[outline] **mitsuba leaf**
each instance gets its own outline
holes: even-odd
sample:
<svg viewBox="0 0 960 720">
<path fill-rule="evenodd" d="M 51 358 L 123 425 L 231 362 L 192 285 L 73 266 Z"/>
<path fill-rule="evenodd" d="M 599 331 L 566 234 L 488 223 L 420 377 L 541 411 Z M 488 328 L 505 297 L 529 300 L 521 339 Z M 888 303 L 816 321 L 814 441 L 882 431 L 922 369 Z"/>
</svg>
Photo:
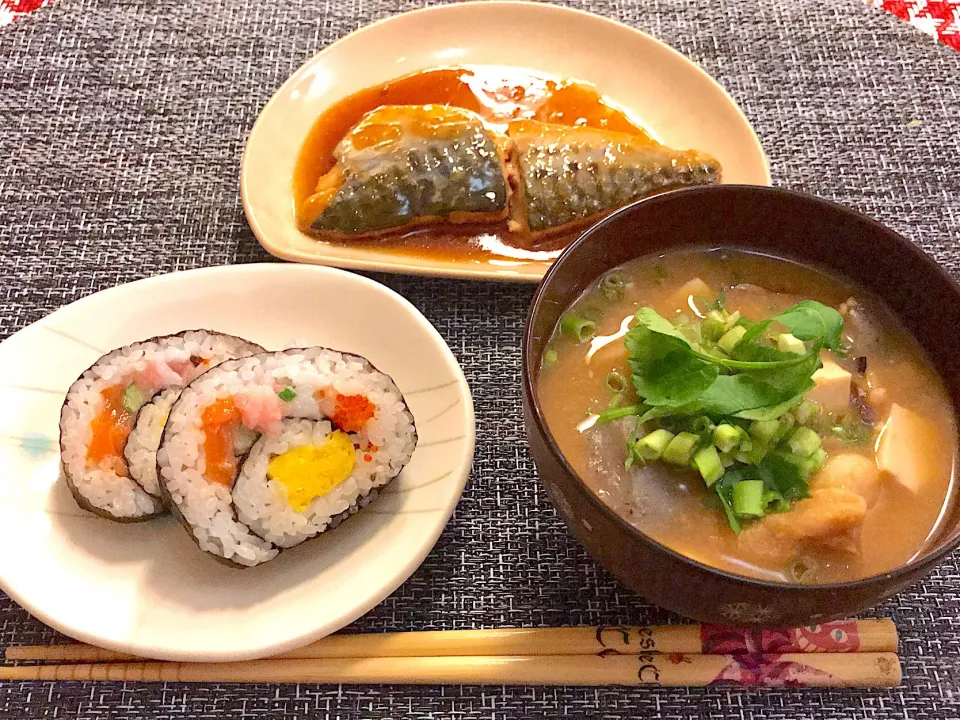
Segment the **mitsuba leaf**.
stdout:
<svg viewBox="0 0 960 720">
<path fill-rule="evenodd" d="M 820 340 L 823 347 L 834 350 L 841 348 L 841 337 L 844 323 L 843 318 L 835 309 L 813 300 L 807 300 L 799 303 L 776 316 L 774 320 L 787 327 L 794 336 L 801 340 Z"/>
<path fill-rule="evenodd" d="M 809 497 L 809 487 L 806 479 L 800 469 L 781 455 L 776 453 L 769 453 L 756 467 L 757 474 L 767 487 L 777 492 L 783 499 L 790 501 Z"/>
<path fill-rule="evenodd" d="M 629 363 L 633 373 L 632 380 L 638 394 L 648 405 L 674 407 L 686 405 L 696 400 L 716 379 L 719 373 L 718 367 L 696 356 L 689 344 L 680 331 L 650 308 L 643 308 L 636 313 L 637 323 L 626 335 L 625 344 L 630 354 Z"/>
<path fill-rule="evenodd" d="M 735 417 L 747 420 L 754 420 L 765 421 L 777 419 L 782 415 L 797 405 L 802 401 L 804 394 L 811 388 L 806 388 L 796 395 L 779 404 L 770 406 L 745 410 L 735 414 Z M 809 386 L 813 386 L 812 380 Z"/>
<path fill-rule="evenodd" d="M 755 340 L 761 336 L 771 324 L 772 320 L 766 320 L 758 323 L 754 323 L 744 318 L 740 318 L 737 324 L 747 328 L 746 332 L 741 339 L 735 349 L 741 345 L 745 348 L 751 347 Z M 754 358 L 742 357 L 735 359 L 751 360 Z"/>
<path fill-rule="evenodd" d="M 794 393 L 781 390 L 746 373 L 735 375 L 722 375 L 707 389 L 701 395 L 698 404 L 702 412 L 713 415 L 736 415 L 744 411 L 778 405 L 793 397 Z"/>
<path fill-rule="evenodd" d="M 641 373 L 634 369 L 633 381 L 639 395 L 644 398 L 647 404 L 658 406 L 678 407 L 686 405 L 700 398 L 718 380 L 719 368 L 695 357 L 691 353 L 672 352 L 646 366 Z"/>
<path fill-rule="evenodd" d="M 813 373 L 822 366 L 817 345 L 803 357 L 802 361 L 792 365 L 780 366 L 769 369 L 754 369 L 741 371 L 743 374 L 772 387 L 782 393 L 781 401 L 785 401 L 788 397 L 802 393 L 812 388 L 814 384 L 811 380 Z"/>
</svg>

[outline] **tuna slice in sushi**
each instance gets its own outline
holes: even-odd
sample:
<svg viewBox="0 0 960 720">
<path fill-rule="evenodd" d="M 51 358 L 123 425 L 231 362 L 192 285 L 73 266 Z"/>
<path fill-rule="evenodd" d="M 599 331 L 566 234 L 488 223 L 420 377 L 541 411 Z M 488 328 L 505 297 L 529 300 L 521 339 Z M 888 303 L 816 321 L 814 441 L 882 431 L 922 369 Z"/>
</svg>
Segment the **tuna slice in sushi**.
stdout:
<svg viewBox="0 0 960 720">
<path fill-rule="evenodd" d="M 157 457 L 159 481 L 169 503 L 201 549 L 237 567 L 250 567 L 272 559 L 280 552 L 334 527 L 375 499 L 378 493 L 411 459 L 417 441 L 413 418 L 393 380 L 359 356 L 315 347 L 259 354 L 225 363 L 202 375 L 182 392 L 170 411 Z"/>
<path fill-rule="evenodd" d="M 122 522 L 143 521 L 160 514 L 164 510 L 155 476 L 156 452 L 167 410 L 183 387 L 211 367 L 225 360 L 261 352 L 264 348 L 237 337 L 204 330 L 193 330 L 138 342 L 106 354 L 80 376 L 69 389 L 61 411 L 60 428 L 61 463 L 68 486 L 80 506 L 106 518 Z"/>
</svg>

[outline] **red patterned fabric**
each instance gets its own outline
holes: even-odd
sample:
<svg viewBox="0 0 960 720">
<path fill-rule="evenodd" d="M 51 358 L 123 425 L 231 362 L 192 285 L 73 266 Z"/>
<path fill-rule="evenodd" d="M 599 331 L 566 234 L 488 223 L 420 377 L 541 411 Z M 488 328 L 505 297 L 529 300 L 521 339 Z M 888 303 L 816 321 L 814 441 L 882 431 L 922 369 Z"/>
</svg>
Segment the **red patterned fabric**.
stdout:
<svg viewBox="0 0 960 720">
<path fill-rule="evenodd" d="M 52 0 L 0 0 L 0 27 L 10 23 L 22 16 L 45 5 L 49 4 Z"/>
<path fill-rule="evenodd" d="M 906 21 L 923 32 L 960 51 L 960 0 L 869 0 L 870 4 L 877 6 Z"/>
<path fill-rule="evenodd" d="M 906 21 L 923 32 L 960 51 L 960 0 L 866 0 L 871 4 L 881 8 Z M 0 27 L 8 24 L 32 11 L 49 4 L 53 0 L 0 0 Z"/>
</svg>

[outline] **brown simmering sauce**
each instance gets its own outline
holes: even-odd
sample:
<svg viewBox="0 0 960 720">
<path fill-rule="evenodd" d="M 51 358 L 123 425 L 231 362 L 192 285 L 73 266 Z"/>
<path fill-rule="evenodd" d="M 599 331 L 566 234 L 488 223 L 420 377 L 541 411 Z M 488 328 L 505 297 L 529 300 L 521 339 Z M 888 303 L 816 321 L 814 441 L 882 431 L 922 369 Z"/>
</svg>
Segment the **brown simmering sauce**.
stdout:
<svg viewBox="0 0 960 720">
<path fill-rule="evenodd" d="M 317 119 L 301 149 L 293 179 L 294 202 L 297 208 L 316 191 L 319 178 L 334 167 L 333 151 L 337 144 L 365 114 L 381 106 L 441 104 L 465 108 L 478 114 L 495 129 L 504 129 L 509 121 L 524 118 L 559 124 L 580 125 L 630 133 L 640 139 L 655 140 L 621 110 L 610 104 L 592 86 L 574 81 L 560 82 L 535 75 L 524 69 L 502 66 L 472 66 L 427 70 L 396 79 L 351 95 L 332 106 Z M 484 260 L 497 256 L 521 260 L 549 260 L 582 231 L 582 226 L 545 238 L 533 246 L 529 238 L 517 233 L 506 233 L 506 223 L 496 228 L 446 224 L 378 238 L 348 240 L 351 246 L 364 245 L 401 254 L 427 255 L 439 259 Z M 311 231 L 300 222 L 305 232 Z"/>
</svg>

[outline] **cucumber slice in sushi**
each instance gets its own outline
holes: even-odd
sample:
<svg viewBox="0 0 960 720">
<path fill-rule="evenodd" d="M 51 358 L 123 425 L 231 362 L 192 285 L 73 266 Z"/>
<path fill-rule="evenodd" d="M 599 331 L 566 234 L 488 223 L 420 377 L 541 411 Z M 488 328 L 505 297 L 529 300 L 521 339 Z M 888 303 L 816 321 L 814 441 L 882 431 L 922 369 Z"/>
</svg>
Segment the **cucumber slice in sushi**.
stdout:
<svg viewBox="0 0 960 720">
<path fill-rule="evenodd" d="M 398 475 L 414 453 L 417 437 L 413 418 L 393 380 L 359 356 L 317 347 L 259 354 L 223 363 L 204 374 L 184 389 L 171 409 L 157 456 L 158 474 L 164 496 L 200 549 L 235 567 L 251 567 L 270 560 L 281 551 L 329 530 L 373 501 L 381 490 Z"/>
<path fill-rule="evenodd" d="M 238 337 L 204 330 L 191 330 L 172 335 L 151 338 L 107 353 L 82 374 L 69 389 L 61 411 L 60 428 L 61 463 L 68 486 L 81 507 L 111 520 L 129 522 L 147 520 L 164 512 L 157 483 L 140 485 L 142 470 L 147 467 L 155 471 L 156 442 L 151 449 L 141 442 L 141 420 L 160 397 L 173 402 L 180 389 L 210 367 L 224 360 L 262 351 L 261 347 Z"/>
</svg>

